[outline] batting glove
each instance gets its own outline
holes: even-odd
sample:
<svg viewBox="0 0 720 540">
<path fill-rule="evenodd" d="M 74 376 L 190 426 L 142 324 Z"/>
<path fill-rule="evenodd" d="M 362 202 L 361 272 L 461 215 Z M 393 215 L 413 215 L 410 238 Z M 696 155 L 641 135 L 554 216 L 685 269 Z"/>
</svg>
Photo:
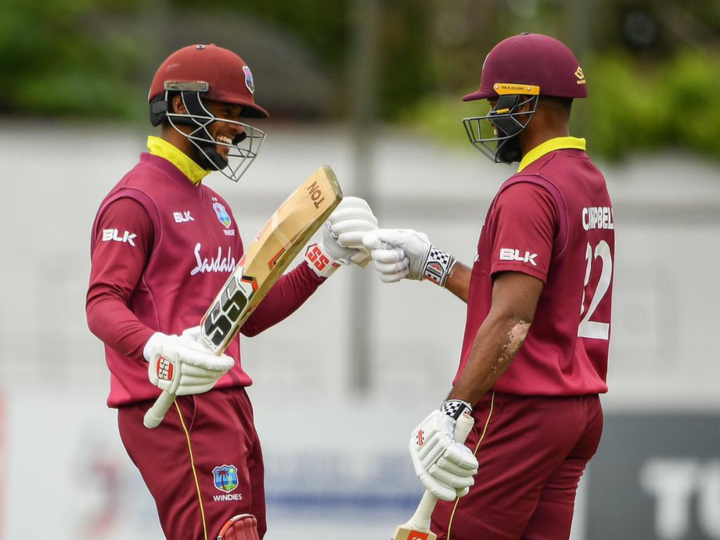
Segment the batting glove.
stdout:
<svg viewBox="0 0 720 540">
<path fill-rule="evenodd" d="M 416 427 L 411 436 L 409 446 L 411 457 L 416 474 L 426 489 L 436 498 L 448 501 L 464 496 L 474 482 L 473 476 L 477 473 L 478 461 L 467 447 L 454 441 L 453 434 L 457 418 L 467 410 L 471 409 L 469 404 L 458 400 L 449 400 L 444 403 L 440 410 L 435 410 Z"/>
<path fill-rule="evenodd" d="M 368 203 L 359 197 L 345 197 L 330 216 L 329 221 L 332 237 L 337 240 L 337 246 L 355 251 L 346 256 L 354 263 L 363 266 L 367 265 L 371 259 L 369 250 L 363 245 L 363 237 L 366 232 L 377 230 L 378 221 Z"/>
<path fill-rule="evenodd" d="M 363 240 L 364 246 L 371 251 L 371 256 L 373 260 L 381 281 L 388 283 L 397 282 L 404 278 L 416 280 L 428 280 L 443 287 L 456 261 L 453 257 L 432 245 L 427 235 L 410 229 L 378 229 L 364 235 Z"/>
<path fill-rule="evenodd" d="M 317 275 L 323 277 L 329 277 L 341 266 L 355 263 L 364 267 L 371 261 L 370 251 L 363 246 L 362 239 L 364 234 L 377 229 L 377 220 L 367 202 L 361 198 L 353 197 L 345 197 L 323 225 L 321 242 L 308 246 L 305 257 L 306 261 Z"/>
<path fill-rule="evenodd" d="M 223 376 L 234 364 L 234 359 L 224 354 L 218 357 L 206 347 L 194 339 L 193 335 L 199 333 L 191 331 L 184 332 L 181 336 L 169 335 L 159 332 L 152 335 L 144 347 L 143 355 L 148 362 L 148 375 L 151 383 L 161 389 L 176 395 L 186 395 L 203 393 L 213 388 L 219 378 Z"/>
</svg>

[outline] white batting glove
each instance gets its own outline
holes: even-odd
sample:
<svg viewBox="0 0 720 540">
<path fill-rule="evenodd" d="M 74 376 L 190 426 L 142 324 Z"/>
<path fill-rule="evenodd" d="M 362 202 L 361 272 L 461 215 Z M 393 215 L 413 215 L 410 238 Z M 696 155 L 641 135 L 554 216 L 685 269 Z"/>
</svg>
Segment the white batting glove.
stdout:
<svg viewBox="0 0 720 540">
<path fill-rule="evenodd" d="M 478 461 L 467 447 L 454 441 L 453 436 L 456 420 L 470 405 L 457 399 L 445 402 L 440 410 L 435 410 L 416 427 L 411 436 L 409 446 L 411 457 L 416 474 L 426 489 L 438 499 L 451 501 L 466 494 L 474 483 L 473 476 L 477 473 Z"/>
<path fill-rule="evenodd" d="M 305 256 L 306 261 L 317 275 L 323 277 L 329 277 L 341 266 L 355 263 L 364 267 L 370 262 L 371 258 L 369 250 L 365 248 L 362 242 L 363 235 L 368 232 L 377 229 L 377 220 L 366 201 L 356 197 L 345 197 L 329 217 L 322 228 L 322 238 L 319 243 L 310 245 L 307 250 Z"/>
<path fill-rule="evenodd" d="M 371 256 L 373 260 L 381 281 L 388 283 L 394 283 L 404 278 L 416 280 L 427 280 L 444 287 L 448 277 L 455 263 L 454 257 L 432 245 L 426 234 L 409 229 L 378 229 L 363 235 L 363 245 L 371 251 Z"/>
<path fill-rule="evenodd" d="M 176 395 L 186 395 L 203 393 L 213 388 L 216 383 L 234 364 L 234 359 L 224 354 L 218 357 L 195 339 L 194 335 L 199 333 L 199 327 L 197 332 L 191 329 L 180 336 L 174 335 L 168 335 L 158 332 L 152 335 L 144 347 L 143 355 L 148 362 L 148 374 L 150 382 L 159 388 Z"/>
<path fill-rule="evenodd" d="M 356 197 L 345 197 L 333 212 L 328 219 L 332 236 L 337 241 L 337 245 L 343 248 L 348 248 L 355 251 L 347 256 L 352 262 L 361 266 L 367 265 L 371 259 L 369 250 L 363 245 L 363 237 L 366 232 L 377 230 L 378 221 L 368 203 L 363 199 Z"/>
</svg>

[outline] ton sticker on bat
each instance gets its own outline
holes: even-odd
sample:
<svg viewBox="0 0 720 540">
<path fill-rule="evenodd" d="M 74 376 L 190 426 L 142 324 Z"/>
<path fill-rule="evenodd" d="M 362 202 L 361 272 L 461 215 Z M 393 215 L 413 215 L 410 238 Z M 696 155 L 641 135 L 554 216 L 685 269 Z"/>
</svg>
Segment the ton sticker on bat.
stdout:
<svg viewBox="0 0 720 540">
<path fill-rule="evenodd" d="M 316 208 L 319 208 L 322 203 L 325 199 L 320 189 L 317 185 L 317 180 L 310 185 L 307 189 L 314 204 Z"/>
</svg>

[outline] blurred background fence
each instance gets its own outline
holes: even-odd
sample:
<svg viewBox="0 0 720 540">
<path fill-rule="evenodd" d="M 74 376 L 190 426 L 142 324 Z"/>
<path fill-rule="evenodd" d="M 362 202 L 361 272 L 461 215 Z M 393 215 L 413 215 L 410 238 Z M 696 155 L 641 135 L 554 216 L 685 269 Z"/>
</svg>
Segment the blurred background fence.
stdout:
<svg viewBox="0 0 720 540">
<path fill-rule="evenodd" d="M 333 166 L 347 194 L 368 197 L 383 226 L 416 228 L 467 263 L 473 259 L 481 222 L 495 190 L 514 169 L 490 163 L 468 145 L 459 120 L 479 112 L 476 104 L 463 104 L 459 97 L 477 87 L 484 54 L 500 39 L 525 30 L 552 34 L 575 48 L 587 76 L 591 99 L 574 106 L 574 135 L 587 137 L 589 152 L 606 174 L 614 201 L 618 234 L 609 395 L 605 396 L 606 428 L 601 448 L 581 486 L 574 540 L 637 539 L 720 540 L 720 363 L 714 341 L 718 326 L 720 217 L 720 6 L 716 1 L 480 0 L 435 1 L 325 0 L 224 1 L 12 0 L 0 4 L 0 145 L 6 186 L 0 209 L 4 251 L 0 303 L 0 538 L 115 539 L 161 538 L 151 501 L 118 439 L 114 412 L 104 408 L 108 379 L 100 343 L 87 331 L 83 306 L 89 271 L 89 231 L 99 201 L 135 161 L 150 130 L 145 97 L 154 68 L 173 50 L 190 43 L 212 42 L 237 51 L 254 70 L 258 102 L 270 110 L 271 120 L 257 124 L 269 134 L 259 159 L 237 186 L 213 175 L 207 180 L 231 202 L 245 238 L 251 238 L 289 191 L 323 162 Z M 270 540 L 303 534 L 315 538 L 386 536 L 411 513 L 420 493 L 404 450 L 409 429 L 445 396 L 456 367 L 464 323 L 464 306 L 442 291 L 423 283 L 380 284 L 369 269 L 347 268 L 338 273 L 292 318 L 243 344 L 244 363 L 256 383 L 250 390 L 267 459 Z"/>
</svg>

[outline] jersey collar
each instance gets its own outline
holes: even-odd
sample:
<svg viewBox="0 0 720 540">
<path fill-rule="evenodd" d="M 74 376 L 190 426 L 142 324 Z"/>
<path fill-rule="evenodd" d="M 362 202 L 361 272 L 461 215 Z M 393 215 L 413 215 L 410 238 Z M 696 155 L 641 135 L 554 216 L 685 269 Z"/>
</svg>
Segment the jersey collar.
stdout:
<svg viewBox="0 0 720 540">
<path fill-rule="evenodd" d="M 557 137 L 544 142 L 531 150 L 524 156 L 518 168 L 518 172 L 520 172 L 529 165 L 543 156 L 551 152 L 563 149 L 573 149 L 586 150 L 586 140 L 582 138 L 568 137 Z"/>
<path fill-rule="evenodd" d="M 148 136 L 147 146 L 150 153 L 168 160 L 187 176 L 190 181 L 195 185 L 199 185 L 202 181 L 204 177 L 208 175 L 210 171 L 205 170 L 180 150 L 169 142 L 159 137 L 153 136 Z"/>
</svg>

